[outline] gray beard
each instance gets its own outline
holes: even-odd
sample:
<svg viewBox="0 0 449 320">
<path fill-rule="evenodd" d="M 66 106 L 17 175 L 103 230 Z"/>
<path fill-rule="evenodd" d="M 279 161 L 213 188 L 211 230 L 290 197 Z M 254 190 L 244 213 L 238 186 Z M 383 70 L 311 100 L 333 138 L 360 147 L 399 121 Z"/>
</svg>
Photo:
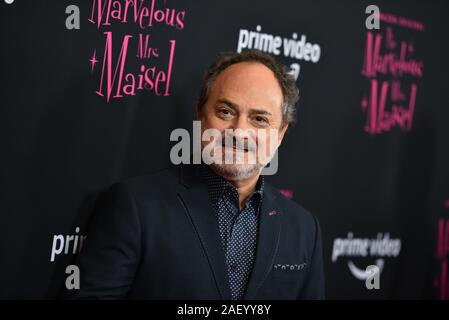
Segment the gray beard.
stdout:
<svg viewBox="0 0 449 320">
<path fill-rule="evenodd" d="M 247 179 L 252 177 L 260 173 L 264 165 L 258 164 L 254 164 L 250 165 L 240 166 L 232 164 L 219 164 L 213 163 L 209 165 L 213 171 L 217 174 L 223 177 L 228 180 L 234 181 L 238 181 Z"/>
</svg>

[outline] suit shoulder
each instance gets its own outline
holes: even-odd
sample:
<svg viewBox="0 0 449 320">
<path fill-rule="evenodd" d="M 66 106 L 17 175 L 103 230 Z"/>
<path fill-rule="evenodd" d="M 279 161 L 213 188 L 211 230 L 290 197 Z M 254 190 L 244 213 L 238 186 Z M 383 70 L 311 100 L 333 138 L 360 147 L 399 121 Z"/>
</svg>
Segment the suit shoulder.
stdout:
<svg viewBox="0 0 449 320">
<path fill-rule="evenodd" d="M 273 193 L 283 212 L 290 221 L 295 223 L 299 223 L 302 227 L 306 227 L 309 230 L 315 230 L 317 226 L 316 225 L 318 222 L 317 217 L 308 210 L 296 202 L 292 200 L 287 198 L 282 194 L 278 190 L 272 186 L 270 186 Z"/>
</svg>

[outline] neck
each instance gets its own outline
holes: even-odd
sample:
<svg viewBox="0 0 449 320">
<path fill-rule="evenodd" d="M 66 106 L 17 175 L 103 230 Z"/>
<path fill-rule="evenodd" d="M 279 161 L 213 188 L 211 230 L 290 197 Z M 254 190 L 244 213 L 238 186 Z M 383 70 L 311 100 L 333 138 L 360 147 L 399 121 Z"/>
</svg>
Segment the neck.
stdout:
<svg viewBox="0 0 449 320">
<path fill-rule="evenodd" d="M 245 202 L 248 197 L 255 191 L 258 179 L 259 179 L 260 174 L 258 174 L 254 176 L 247 179 L 240 180 L 236 181 L 228 181 L 233 185 L 234 185 L 239 195 L 239 203 L 240 209 L 241 211 L 244 207 Z"/>
</svg>

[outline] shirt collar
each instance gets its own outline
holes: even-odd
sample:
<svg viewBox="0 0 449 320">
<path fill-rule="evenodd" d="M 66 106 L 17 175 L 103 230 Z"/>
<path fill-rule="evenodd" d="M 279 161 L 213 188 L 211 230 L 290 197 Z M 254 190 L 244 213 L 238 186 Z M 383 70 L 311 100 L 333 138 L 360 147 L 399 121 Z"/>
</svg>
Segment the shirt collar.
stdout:
<svg viewBox="0 0 449 320">
<path fill-rule="evenodd" d="M 201 173 L 202 178 L 206 185 L 212 202 L 213 206 L 216 207 L 218 201 L 225 193 L 226 188 L 228 188 L 234 196 L 238 204 L 238 194 L 237 190 L 234 185 L 233 185 L 221 176 L 217 175 L 214 171 L 204 164 L 202 164 Z M 256 204 L 260 205 L 262 201 L 264 189 L 264 179 L 262 175 L 261 175 L 256 185 L 256 190 L 245 200 L 248 201 L 252 198 Z"/>
</svg>

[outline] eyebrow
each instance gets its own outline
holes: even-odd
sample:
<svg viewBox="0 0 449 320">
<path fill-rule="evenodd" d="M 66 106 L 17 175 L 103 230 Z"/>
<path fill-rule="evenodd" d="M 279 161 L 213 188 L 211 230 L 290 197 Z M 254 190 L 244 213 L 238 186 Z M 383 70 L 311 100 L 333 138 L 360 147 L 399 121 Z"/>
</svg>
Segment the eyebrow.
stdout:
<svg viewBox="0 0 449 320">
<path fill-rule="evenodd" d="M 227 99 L 223 98 L 217 100 L 217 103 L 222 103 L 226 105 L 235 110 L 239 110 L 240 108 L 237 104 Z M 248 111 L 251 113 L 255 114 L 268 115 L 272 115 L 271 113 L 265 110 L 252 108 Z"/>
</svg>

